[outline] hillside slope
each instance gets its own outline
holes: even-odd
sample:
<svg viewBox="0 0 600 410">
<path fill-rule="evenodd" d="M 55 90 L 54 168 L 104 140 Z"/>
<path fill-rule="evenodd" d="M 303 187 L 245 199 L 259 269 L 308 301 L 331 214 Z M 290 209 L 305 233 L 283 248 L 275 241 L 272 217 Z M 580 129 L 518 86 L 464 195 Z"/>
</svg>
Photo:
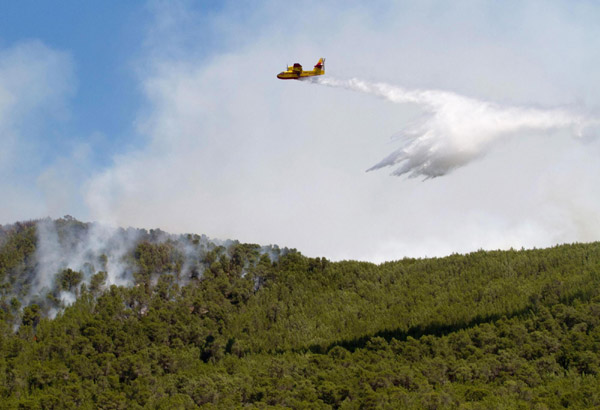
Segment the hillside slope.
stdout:
<svg viewBox="0 0 600 410">
<path fill-rule="evenodd" d="M 529 408 L 592 407 L 600 405 L 600 243 L 577 244 L 537 250 L 479 252 L 432 259 L 406 259 L 377 265 L 356 261 L 331 262 L 323 258 L 307 258 L 296 251 L 234 242 L 216 243 L 197 235 L 172 236 L 159 231 L 123 230 L 118 236 L 93 234 L 93 239 L 110 238 L 111 244 L 90 241 L 95 226 L 68 219 L 17 224 L 0 229 L 0 407 L 7 408 L 228 408 L 242 406 L 253 408 Z"/>
</svg>

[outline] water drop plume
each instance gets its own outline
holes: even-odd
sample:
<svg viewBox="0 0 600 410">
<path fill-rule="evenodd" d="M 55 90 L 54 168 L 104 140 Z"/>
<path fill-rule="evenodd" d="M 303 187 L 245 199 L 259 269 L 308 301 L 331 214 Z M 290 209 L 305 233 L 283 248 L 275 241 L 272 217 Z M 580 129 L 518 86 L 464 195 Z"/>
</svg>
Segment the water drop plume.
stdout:
<svg viewBox="0 0 600 410">
<path fill-rule="evenodd" d="M 492 102 L 484 101 L 451 92 L 438 90 L 411 90 L 384 83 L 373 83 L 355 78 L 346 80 L 329 77 L 310 78 L 309 83 L 338 88 L 342 88 L 379 97 L 396 104 L 416 104 L 425 112 L 422 118 L 404 126 L 397 135 L 400 146 L 366 171 L 371 171 L 386 167 L 394 167 L 392 175 L 401 176 L 432 178 L 442 176 L 483 156 L 490 151 L 494 144 L 510 137 L 530 135 L 559 130 L 566 131 L 575 137 L 598 135 L 599 120 L 561 108 L 547 109 L 531 107 L 503 106 Z"/>
</svg>

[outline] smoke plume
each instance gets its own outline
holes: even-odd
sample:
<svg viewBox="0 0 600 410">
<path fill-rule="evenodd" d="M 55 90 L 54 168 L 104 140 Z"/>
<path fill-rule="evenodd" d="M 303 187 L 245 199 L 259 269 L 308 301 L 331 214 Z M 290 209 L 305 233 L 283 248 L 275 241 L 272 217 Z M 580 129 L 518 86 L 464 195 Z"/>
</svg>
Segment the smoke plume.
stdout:
<svg viewBox="0 0 600 410">
<path fill-rule="evenodd" d="M 436 90 L 409 90 L 383 83 L 372 83 L 357 79 L 343 80 L 330 77 L 323 78 L 311 78 L 310 82 L 327 86 L 347 89 L 373 95 L 398 104 L 417 104 L 424 112 L 424 117 L 404 127 L 397 135 L 401 146 L 366 171 L 370 171 L 386 167 L 396 167 L 391 175 L 415 177 L 423 176 L 427 179 L 442 176 L 485 155 L 495 143 L 513 136 L 555 131 L 565 131 L 576 137 L 590 137 L 598 133 L 598 120 L 594 119 L 562 109 L 546 109 L 504 106 L 464 96 L 451 92 Z"/>
<path fill-rule="evenodd" d="M 36 222 L 37 242 L 33 265 L 25 269 L 24 274 L 19 276 L 24 283 L 15 284 L 15 290 L 25 289 L 26 293 L 18 294 L 26 304 L 35 303 L 42 306 L 47 306 L 49 302 L 48 295 L 52 295 L 59 303 L 48 310 L 51 318 L 63 307 L 72 304 L 76 299 L 81 285 L 85 284 L 89 287 L 91 279 L 96 273 L 103 272 L 105 276 L 105 285 L 132 286 L 135 282 L 134 274 L 140 270 L 135 254 L 137 247 L 143 242 L 151 244 L 168 244 L 171 251 L 170 257 L 177 263 L 172 264 L 173 270 L 155 273 L 153 279 L 157 279 L 157 274 L 170 273 L 180 285 L 185 285 L 193 278 L 200 279 L 206 266 L 212 263 L 206 259 L 207 253 L 216 250 L 225 254 L 239 241 L 212 239 L 204 235 L 182 234 L 178 235 L 170 234 L 160 230 L 150 230 L 129 228 L 125 229 L 112 227 L 96 223 L 84 223 L 66 215 L 65 218 L 57 220 L 46 219 Z M 61 272 L 69 269 L 79 274 L 79 282 L 68 289 L 61 288 L 59 283 Z M 288 252 L 287 248 L 280 249 L 277 245 L 261 246 L 257 251 L 261 254 L 267 254 L 273 262 Z"/>
<path fill-rule="evenodd" d="M 33 299 L 50 291 L 55 287 L 58 273 L 64 269 L 70 269 L 83 273 L 83 282 L 88 284 L 92 275 L 98 271 L 105 271 L 107 275 L 107 285 L 127 285 L 131 283 L 131 275 L 132 267 L 126 261 L 126 256 L 131 253 L 141 235 L 141 231 L 133 229 L 117 229 L 97 224 L 85 224 L 72 220 L 64 221 L 60 227 L 56 221 L 48 219 L 37 222 L 36 270 L 31 282 L 29 299 Z M 63 290 L 58 297 L 67 306 L 75 300 L 75 294 Z"/>
</svg>

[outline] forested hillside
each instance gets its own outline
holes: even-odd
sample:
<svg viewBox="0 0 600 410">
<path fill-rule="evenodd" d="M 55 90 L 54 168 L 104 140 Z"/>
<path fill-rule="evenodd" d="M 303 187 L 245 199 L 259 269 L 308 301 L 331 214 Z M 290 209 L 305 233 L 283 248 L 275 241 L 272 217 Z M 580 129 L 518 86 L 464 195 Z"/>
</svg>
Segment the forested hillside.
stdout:
<svg viewBox="0 0 600 410">
<path fill-rule="evenodd" d="M 351 409 L 390 408 L 539 409 L 568 407 L 589 409 L 600 405 L 600 243 L 564 245 L 542 250 L 481 251 L 469 254 L 427 259 L 404 259 L 379 265 L 353 261 L 337 262 L 302 256 L 298 251 L 234 242 L 216 242 L 199 235 L 169 235 L 163 232 L 128 229 L 100 231 L 98 227 L 68 218 L 22 223 L 0 227 L 0 407 L 33 409 L 94 408 L 115 409 L 156 408 L 334 408 Z"/>
</svg>

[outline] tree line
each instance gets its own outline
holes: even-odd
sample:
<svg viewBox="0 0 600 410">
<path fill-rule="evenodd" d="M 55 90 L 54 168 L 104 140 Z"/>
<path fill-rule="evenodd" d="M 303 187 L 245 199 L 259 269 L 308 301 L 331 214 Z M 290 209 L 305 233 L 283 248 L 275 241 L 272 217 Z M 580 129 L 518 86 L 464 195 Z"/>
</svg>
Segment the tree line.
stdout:
<svg viewBox="0 0 600 410">
<path fill-rule="evenodd" d="M 125 258 L 133 271 L 130 286 L 110 285 L 101 259 L 87 272 L 65 268 L 56 273 L 54 286 L 36 299 L 24 300 L 25 280 L 35 266 L 36 222 L 0 227 L 0 408 L 237 408 L 453 408 L 476 409 L 501 408 L 593 408 L 600 405 L 600 243 L 562 245 L 547 249 L 483 251 L 440 258 L 406 259 L 380 264 L 352 261 L 332 262 L 324 258 L 309 258 L 292 249 L 275 256 L 258 245 L 234 242 L 193 247 L 195 235 L 167 239 L 142 236 Z M 70 306 L 59 298 L 65 290 L 77 295 Z M 63 219 L 55 222 L 67 230 L 81 222 Z"/>
</svg>

